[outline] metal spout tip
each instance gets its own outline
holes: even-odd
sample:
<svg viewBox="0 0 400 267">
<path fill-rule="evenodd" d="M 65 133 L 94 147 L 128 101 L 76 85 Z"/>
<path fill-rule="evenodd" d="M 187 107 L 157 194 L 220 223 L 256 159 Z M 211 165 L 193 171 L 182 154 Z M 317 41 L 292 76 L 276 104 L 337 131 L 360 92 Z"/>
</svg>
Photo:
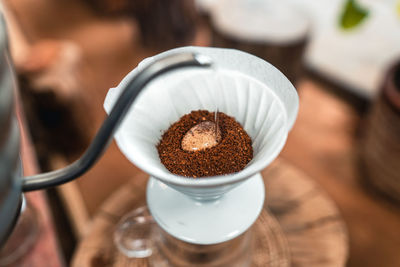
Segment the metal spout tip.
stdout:
<svg viewBox="0 0 400 267">
<path fill-rule="evenodd" d="M 211 66 L 213 63 L 210 57 L 200 54 L 195 54 L 194 56 L 197 62 L 203 66 Z"/>
</svg>

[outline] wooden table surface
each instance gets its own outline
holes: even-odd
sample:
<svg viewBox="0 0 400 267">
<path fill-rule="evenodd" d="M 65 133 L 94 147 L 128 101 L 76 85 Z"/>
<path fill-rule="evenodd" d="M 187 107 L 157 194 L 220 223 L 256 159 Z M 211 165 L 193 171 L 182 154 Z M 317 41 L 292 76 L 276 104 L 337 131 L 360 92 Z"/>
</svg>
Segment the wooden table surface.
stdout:
<svg viewBox="0 0 400 267">
<path fill-rule="evenodd" d="M 350 239 L 350 254 L 348 266 L 367 267 L 373 267 L 377 266 L 392 267 L 400 266 L 400 207 L 371 191 L 363 185 L 363 180 L 358 163 L 358 143 L 362 134 L 363 120 L 353 107 L 341 99 L 325 90 L 327 85 L 318 83 L 310 80 L 304 80 L 298 87 L 300 98 L 300 108 L 297 120 L 281 155 L 292 163 L 300 168 L 316 180 L 327 191 L 337 204 L 348 227 Z"/>
</svg>

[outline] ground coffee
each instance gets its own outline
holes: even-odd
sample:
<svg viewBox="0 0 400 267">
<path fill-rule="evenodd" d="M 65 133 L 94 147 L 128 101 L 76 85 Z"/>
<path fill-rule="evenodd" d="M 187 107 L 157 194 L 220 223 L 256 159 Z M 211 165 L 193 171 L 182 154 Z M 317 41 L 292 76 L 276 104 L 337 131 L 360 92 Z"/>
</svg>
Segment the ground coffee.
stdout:
<svg viewBox="0 0 400 267">
<path fill-rule="evenodd" d="M 198 151 L 187 151 L 182 148 L 182 140 L 186 133 L 194 126 L 205 121 L 214 121 L 214 113 L 204 110 L 199 110 L 183 116 L 176 122 L 163 134 L 162 138 L 157 147 L 160 159 L 164 166 L 171 172 L 178 175 L 190 177 L 200 177 L 221 175 L 238 172 L 244 168 L 253 156 L 252 143 L 251 139 L 239 123 L 233 118 L 221 112 L 218 113 L 219 125 L 221 133 L 221 139 L 218 144 L 210 148 L 203 149 Z"/>
</svg>

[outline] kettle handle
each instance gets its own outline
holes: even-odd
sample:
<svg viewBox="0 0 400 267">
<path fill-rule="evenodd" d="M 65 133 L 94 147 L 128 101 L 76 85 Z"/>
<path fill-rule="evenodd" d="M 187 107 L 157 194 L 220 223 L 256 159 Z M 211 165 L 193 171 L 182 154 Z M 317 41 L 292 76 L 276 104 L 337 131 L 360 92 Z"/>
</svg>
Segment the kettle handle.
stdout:
<svg viewBox="0 0 400 267">
<path fill-rule="evenodd" d="M 102 155 L 110 143 L 116 130 L 127 113 L 130 107 L 143 88 L 153 79 L 164 73 L 174 69 L 192 66 L 207 67 L 211 66 L 211 61 L 207 57 L 192 53 L 180 53 L 167 56 L 157 60 L 147 65 L 144 69 L 137 73 L 122 92 L 113 107 L 109 115 L 105 120 L 88 148 L 80 158 L 71 164 L 61 169 L 31 176 L 24 177 L 22 181 L 22 191 L 28 191 L 37 190 L 59 185 L 70 181 L 80 176 L 93 166 Z"/>
</svg>

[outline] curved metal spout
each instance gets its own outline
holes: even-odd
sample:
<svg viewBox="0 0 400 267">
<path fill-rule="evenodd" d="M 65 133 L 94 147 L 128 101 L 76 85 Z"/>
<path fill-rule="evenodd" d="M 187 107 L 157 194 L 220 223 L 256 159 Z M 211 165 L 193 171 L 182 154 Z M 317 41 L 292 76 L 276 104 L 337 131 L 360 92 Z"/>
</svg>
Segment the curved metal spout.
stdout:
<svg viewBox="0 0 400 267">
<path fill-rule="evenodd" d="M 212 62 L 203 56 L 190 53 L 180 53 L 171 55 L 156 61 L 146 67 L 134 77 L 121 94 L 118 99 L 109 115 L 105 120 L 89 147 L 81 158 L 64 168 L 57 170 L 32 176 L 24 177 L 22 185 L 22 191 L 28 191 L 42 189 L 62 184 L 72 180 L 80 176 L 95 164 L 105 151 L 112 139 L 115 131 L 122 121 L 133 102 L 145 85 L 158 76 L 170 70 L 191 66 L 209 67 Z"/>
</svg>

